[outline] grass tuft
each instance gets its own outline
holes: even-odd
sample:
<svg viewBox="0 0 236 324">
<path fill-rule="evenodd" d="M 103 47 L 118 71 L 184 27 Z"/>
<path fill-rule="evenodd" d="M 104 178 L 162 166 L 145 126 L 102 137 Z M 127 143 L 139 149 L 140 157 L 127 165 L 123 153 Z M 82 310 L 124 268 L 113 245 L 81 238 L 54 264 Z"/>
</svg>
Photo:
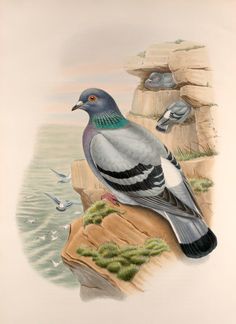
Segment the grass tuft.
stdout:
<svg viewBox="0 0 236 324">
<path fill-rule="evenodd" d="M 189 178 L 188 180 L 192 188 L 195 193 L 207 192 L 209 188 L 213 186 L 214 185 L 213 181 L 207 178 Z"/>
<path fill-rule="evenodd" d="M 118 278 L 127 281 L 131 280 L 138 271 L 141 265 L 148 262 L 151 256 L 161 255 L 160 254 L 165 251 L 169 251 L 169 247 L 164 240 L 157 238 L 150 238 L 145 241 L 143 245 L 133 245 L 119 246 L 113 242 L 107 242 L 103 244 L 96 250 L 89 247 L 80 247 L 77 249 L 77 253 L 82 256 L 92 257 L 92 259 L 96 265 L 102 268 L 105 268 L 112 273 L 116 273 Z"/>
<path fill-rule="evenodd" d="M 121 214 L 121 211 L 108 205 L 106 202 L 101 200 L 94 203 L 91 207 L 87 209 L 83 217 L 83 222 L 84 226 L 85 226 L 89 224 L 101 224 L 102 221 L 104 217 L 108 216 L 110 214 L 115 212 Z"/>
<path fill-rule="evenodd" d="M 175 156 L 178 161 L 186 161 L 194 159 L 201 157 L 207 157 L 217 155 L 217 152 L 213 149 L 209 147 L 205 147 L 202 151 L 193 150 L 193 149 L 185 150 L 178 148 L 176 153 L 175 151 Z"/>
</svg>

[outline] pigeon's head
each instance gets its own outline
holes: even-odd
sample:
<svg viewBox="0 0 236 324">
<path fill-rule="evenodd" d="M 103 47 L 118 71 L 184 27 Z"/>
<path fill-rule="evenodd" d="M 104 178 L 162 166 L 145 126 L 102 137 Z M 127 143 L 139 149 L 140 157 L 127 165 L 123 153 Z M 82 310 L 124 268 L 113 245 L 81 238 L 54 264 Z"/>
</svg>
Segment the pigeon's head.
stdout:
<svg viewBox="0 0 236 324">
<path fill-rule="evenodd" d="M 86 111 L 90 116 L 93 116 L 97 114 L 106 112 L 110 111 L 114 111 L 118 112 L 119 110 L 114 100 L 108 93 L 103 90 L 95 88 L 90 88 L 85 90 L 81 93 L 81 94 L 79 99 L 77 103 L 72 109 L 72 111 L 79 109 Z"/>
</svg>

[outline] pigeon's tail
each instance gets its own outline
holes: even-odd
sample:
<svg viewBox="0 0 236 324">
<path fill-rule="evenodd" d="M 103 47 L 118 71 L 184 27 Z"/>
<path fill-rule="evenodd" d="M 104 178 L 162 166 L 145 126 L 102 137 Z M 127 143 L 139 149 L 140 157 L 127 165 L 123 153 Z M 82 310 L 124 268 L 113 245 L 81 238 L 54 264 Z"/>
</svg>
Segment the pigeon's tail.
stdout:
<svg viewBox="0 0 236 324">
<path fill-rule="evenodd" d="M 179 217 L 168 213 L 167 217 L 166 217 L 175 233 L 178 240 L 181 248 L 184 253 L 187 257 L 194 258 L 200 258 L 205 256 L 209 254 L 217 245 L 217 239 L 213 232 L 210 230 L 201 218 L 193 218 Z"/>
</svg>

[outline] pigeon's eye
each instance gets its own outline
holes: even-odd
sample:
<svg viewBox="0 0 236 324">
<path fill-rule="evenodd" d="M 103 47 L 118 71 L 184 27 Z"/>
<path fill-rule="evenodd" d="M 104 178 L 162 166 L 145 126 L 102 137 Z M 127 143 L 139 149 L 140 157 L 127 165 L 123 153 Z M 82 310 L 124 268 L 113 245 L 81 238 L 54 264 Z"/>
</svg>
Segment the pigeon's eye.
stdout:
<svg viewBox="0 0 236 324">
<path fill-rule="evenodd" d="M 88 99 L 90 102 L 93 102 L 97 100 L 97 97 L 93 95 L 90 95 Z"/>
</svg>

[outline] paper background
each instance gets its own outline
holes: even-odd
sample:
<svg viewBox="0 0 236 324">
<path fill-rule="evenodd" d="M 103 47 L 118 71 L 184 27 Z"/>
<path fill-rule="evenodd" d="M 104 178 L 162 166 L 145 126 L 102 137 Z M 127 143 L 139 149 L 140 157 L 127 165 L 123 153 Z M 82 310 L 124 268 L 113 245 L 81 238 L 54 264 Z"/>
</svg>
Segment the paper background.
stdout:
<svg viewBox="0 0 236 324">
<path fill-rule="evenodd" d="M 235 323 L 236 287 L 235 228 L 236 224 L 235 207 L 235 87 L 235 58 L 236 46 L 235 39 L 236 25 L 235 21 L 236 1 L 150 1 L 59 1 L 23 1 L 2 1 L 1 36 L 3 47 L 1 55 L 1 137 L 1 204 L 0 237 L 1 262 L 0 319 L 2 324 L 36 324 L 115 323 L 208 324 Z M 219 243 L 218 247 L 206 261 L 183 264 L 174 264 L 157 275 L 146 293 L 130 298 L 123 302 L 108 300 L 98 300 L 85 303 L 80 300 L 78 290 L 69 290 L 52 285 L 32 270 L 23 253 L 15 218 L 15 210 L 24 171 L 28 164 L 32 155 L 36 131 L 40 123 L 51 113 L 67 112 L 77 99 L 72 95 L 58 105 L 49 104 L 50 96 L 63 84 L 68 64 L 73 67 L 78 63 L 91 69 L 90 62 L 100 65 L 105 75 L 109 70 L 109 63 L 121 66 L 124 58 L 143 50 L 151 43 L 175 40 L 179 38 L 196 41 L 207 44 L 213 72 L 215 95 L 219 108 L 218 116 L 219 122 L 218 128 L 220 144 L 215 171 L 215 211 L 213 228 L 217 235 Z M 114 73 L 109 84 L 109 74 L 105 86 L 127 110 L 131 102 L 136 80 L 124 71 L 118 86 L 113 86 Z M 84 86 L 90 85 L 92 78 L 88 77 L 78 88 L 78 96 Z M 97 85 L 105 83 L 99 77 L 93 81 Z M 82 123 L 87 117 L 81 117 Z"/>
</svg>

